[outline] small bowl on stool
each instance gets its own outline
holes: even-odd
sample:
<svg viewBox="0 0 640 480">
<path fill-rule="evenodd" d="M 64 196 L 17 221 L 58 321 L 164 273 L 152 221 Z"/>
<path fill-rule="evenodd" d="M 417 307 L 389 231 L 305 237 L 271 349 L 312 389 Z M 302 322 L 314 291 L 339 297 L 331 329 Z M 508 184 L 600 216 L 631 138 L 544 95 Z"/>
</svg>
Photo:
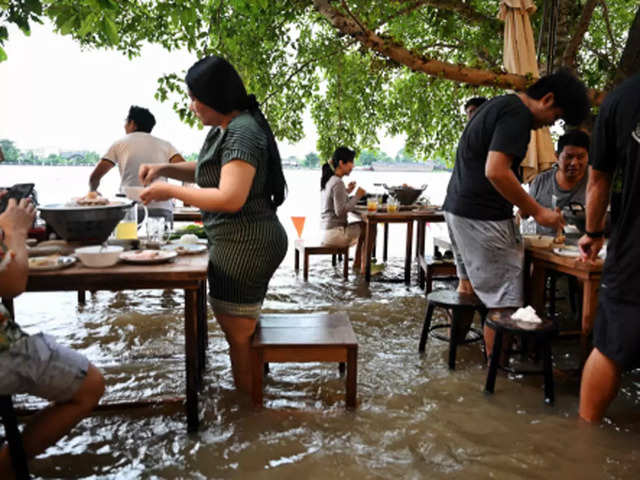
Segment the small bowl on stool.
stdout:
<svg viewBox="0 0 640 480">
<path fill-rule="evenodd" d="M 74 253 L 80 260 L 84 266 L 91 268 L 103 268 L 115 265 L 119 260 L 119 255 L 123 252 L 124 248 L 121 246 L 111 245 L 107 246 L 99 245 L 91 245 L 93 246 L 88 246 L 77 248 Z"/>
</svg>

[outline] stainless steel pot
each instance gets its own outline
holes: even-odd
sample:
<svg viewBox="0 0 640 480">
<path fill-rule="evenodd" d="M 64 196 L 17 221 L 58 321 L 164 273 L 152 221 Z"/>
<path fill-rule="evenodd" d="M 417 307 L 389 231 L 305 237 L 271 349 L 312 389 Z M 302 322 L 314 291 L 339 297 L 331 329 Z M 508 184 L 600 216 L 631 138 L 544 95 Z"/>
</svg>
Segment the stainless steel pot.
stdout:
<svg viewBox="0 0 640 480">
<path fill-rule="evenodd" d="M 110 205 L 90 206 L 73 206 L 58 204 L 47 205 L 39 207 L 40 215 L 62 239 L 69 241 L 78 241 L 88 243 L 100 243 L 105 242 L 117 224 L 124 216 L 127 209 L 132 208 L 135 202 L 127 201 L 117 201 Z"/>
<path fill-rule="evenodd" d="M 423 185 L 419 188 L 414 188 L 406 185 L 400 186 L 389 186 L 385 184 L 381 185 L 388 191 L 390 195 L 397 199 L 401 205 L 411 205 L 414 203 L 427 187 L 427 185 Z"/>
</svg>

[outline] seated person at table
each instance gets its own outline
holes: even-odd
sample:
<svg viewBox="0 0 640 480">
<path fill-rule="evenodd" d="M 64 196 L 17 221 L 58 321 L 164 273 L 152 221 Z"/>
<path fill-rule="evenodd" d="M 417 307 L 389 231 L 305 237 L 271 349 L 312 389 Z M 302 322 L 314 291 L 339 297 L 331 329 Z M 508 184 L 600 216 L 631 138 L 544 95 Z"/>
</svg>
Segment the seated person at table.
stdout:
<svg viewBox="0 0 640 480">
<path fill-rule="evenodd" d="M 585 202 L 587 179 L 588 150 L 590 140 L 588 135 L 580 130 L 571 130 L 559 138 L 557 148 L 557 163 L 550 169 L 539 174 L 532 183 L 530 189 L 530 194 L 542 207 L 552 208 L 552 195 L 555 195 L 557 200 L 556 207 L 561 209 L 573 202 L 577 202 L 584 206 Z M 536 224 L 536 233 L 546 235 L 556 235 L 555 231 L 551 228 Z"/>
<path fill-rule="evenodd" d="M 367 194 L 360 186 L 352 197 L 347 196 L 355 189 L 356 183 L 351 181 L 346 188 L 341 177 L 351 174 L 354 164 L 355 152 L 345 147 L 338 147 L 331 158 L 322 166 L 321 189 L 321 222 L 323 230 L 322 245 L 343 247 L 357 245 L 354 263 L 354 270 L 362 268 L 365 263 L 363 257 L 366 249 L 363 248 L 364 240 L 364 230 L 362 222 L 348 223 L 347 216 L 348 212 L 353 210 L 359 200 Z"/>
<path fill-rule="evenodd" d="M 156 122 L 154 116 L 148 109 L 136 106 L 131 106 L 127 115 L 124 128 L 126 135 L 112 144 L 107 152 L 96 166 L 90 176 L 90 191 L 97 191 L 102 177 L 117 164 L 121 178 L 120 190 L 125 194 L 125 186 L 143 187 L 137 175 L 142 164 L 153 164 L 178 163 L 186 161 L 170 143 L 150 134 Z M 169 200 L 152 202 L 148 205 L 149 215 L 164 218 L 171 223 L 173 219 L 173 203 Z M 161 179 L 166 182 L 166 177 Z"/>
<path fill-rule="evenodd" d="M 30 335 L 21 330 L 5 307 L 0 303 L 0 370 L 2 374 L 0 381 L 0 395 L 10 395 L 26 393 L 47 399 L 53 403 L 33 417 L 23 430 L 23 443 L 27 458 L 32 458 L 53 444 L 93 410 L 104 392 L 104 380 L 99 370 L 82 355 L 66 347 L 57 344 L 51 336 L 41 333 Z M 28 265 L 26 247 L 26 237 L 35 217 L 35 209 L 29 200 L 24 199 L 17 202 L 10 198 L 7 208 L 0 216 L 0 296 L 6 298 L 15 297 L 25 290 L 28 274 Z M 0 451 L 0 478 L 11 478 L 13 468 L 6 443 Z"/>
</svg>

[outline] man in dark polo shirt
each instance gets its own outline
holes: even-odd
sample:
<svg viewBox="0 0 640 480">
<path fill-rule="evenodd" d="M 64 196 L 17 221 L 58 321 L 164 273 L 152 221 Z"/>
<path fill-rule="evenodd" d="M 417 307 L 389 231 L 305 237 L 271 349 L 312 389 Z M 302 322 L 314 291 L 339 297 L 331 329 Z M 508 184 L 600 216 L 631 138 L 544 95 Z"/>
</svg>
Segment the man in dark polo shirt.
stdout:
<svg viewBox="0 0 640 480">
<path fill-rule="evenodd" d="M 582 374 L 579 414 L 581 418 L 590 422 L 599 422 L 619 390 L 621 371 L 640 366 L 640 74 L 636 74 L 609 94 L 602 105 L 593 131 L 590 155 L 590 169 L 587 193 L 586 233 L 578 242 L 584 260 L 594 260 L 605 242 L 603 236 L 607 206 L 611 197 L 612 232 L 607 245 L 607 254 L 603 272 L 594 331 L 594 348 L 588 358 Z"/>
<path fill-rule="evenodd" d="M 524 250 L 519 233 L 513 219 L 513 208 L 515 204 L 525 215 L 532 216 L 539 224 L 554 228 L 563 226 L 562 216 L 557 212 L 543 207 L 523 189 L 520 182 L 519 167 L 527 151 L 531 130 L 551 125 L 560 117 L 570 124 L 580 124 L 588 113 L 589 103 L 585 86 L 568 71 L 563 70 L 538 80 L 524 92 L 496 97 L 484 104 L 467 124 L 459 142 L 454 167 L 443 208 L 452 243 L 460 283 L 458 288 L 460 292 L 476 293 L 487 308 L 494 309 L 523 306 L 523 284 Z M 493 330 L 485 328 L 486 351 L 491 352 L 493 344 Z"/>
</svg>

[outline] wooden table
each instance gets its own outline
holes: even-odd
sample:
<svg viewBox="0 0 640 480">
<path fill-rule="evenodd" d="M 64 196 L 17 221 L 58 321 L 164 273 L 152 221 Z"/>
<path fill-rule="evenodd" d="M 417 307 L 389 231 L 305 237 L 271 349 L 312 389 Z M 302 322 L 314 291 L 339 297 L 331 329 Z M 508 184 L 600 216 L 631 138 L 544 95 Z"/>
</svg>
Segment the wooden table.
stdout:
<svg viewBox="0 0 640 480">
<path fill-rule="evenodd" d="M 374 245 L 374 233 L 378 223 L 386 224 L 393 223 L 405 223 L 407 227 L 405 258 L 404 281 L 409 286 L 411 273 L 413 233 L 413 225 L 414 221 L 418 223 L 418 230 L 417 249 L 418 255 L 424 255 L 425 229 L 427 222 L 440 222 L 444 221 L 444 217 L 441 211 L 433 210 L 419 209 L 389 213 L 385 211 L 370 212 L 363 208 L 356 210 L 365 224 L 365 246 L 367 250 L 365 266 L 365 280 L 370 283 L 371 277 L 371 256 Z"/>
<path fill-rule="evenodd" d="M 530 282 L 525 290 L 528 297 L 528 302 L 539 312 L 544 312 L 544 296 L 546 271 L 552 271 L 564 273 L 575 277 L 580 280 L 583 286 L 582 309 L 580 336 L 583 357 L 587 354 L 590 348 L 589 343 L 589 336 L 593 328 L 597 306 L 597 293 L 600 283 L 603 266 L 603 261 L 599 259 L 593 263 L 581 262 L 578 257 L 569 257 L 557 255 L 551 250 L 533 247 L 526 247 L 526 271 L 531 271 L 531 277 L 525 279 Z"/>
<path fill-rule="evenodd" d="M 198 390 L 201 386 L 207 340 L 207 322 L 206 285 L 208 261 L 208 254 L 179 256 L 173 262 L 150 265 L 120 263 L 113 267 L 96 269 L 83 267 L 80 262 L 68 268 L 55 271 L 30 271 L 26 291 L 31 292 L 58 291 L 75 291 L 80 289 L 99 290 L 171 289 L 176 288 L 184 289 L 185 301 L 184 312 L 187 428 L 189 432 L 196 431 L 199 425 L 198 412 Z M 9 299 L 3 299 L 3 303 L 13 312 L 13 302 Z"/>
<path fill-rule="evenodd" d="M 174 209 L 173 216 L 174 221 L 200 222 L 202 221 L 202 217 L 200 209 L 193 207 L 178 207 Z"/>
</svg>

